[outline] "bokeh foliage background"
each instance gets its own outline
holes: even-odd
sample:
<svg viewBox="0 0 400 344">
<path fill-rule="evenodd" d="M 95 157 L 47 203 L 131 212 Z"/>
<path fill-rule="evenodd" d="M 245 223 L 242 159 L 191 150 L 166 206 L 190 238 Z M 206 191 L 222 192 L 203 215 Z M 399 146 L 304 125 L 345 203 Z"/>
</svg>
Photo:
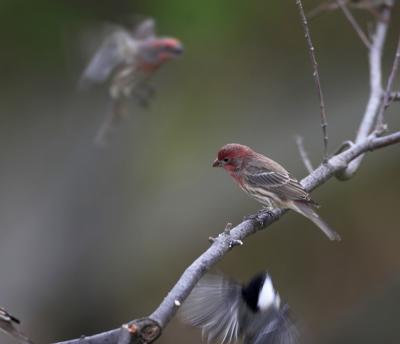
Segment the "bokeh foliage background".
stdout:
<svg viewBox="0 0 400 344">
<path fill-rule="evenodd" d="M 279 161 L 300 178 L 306 174 L 294 142 L 294 135 L 303 135 L 314 164 L 321 161 L 322 147 L 318 107 L 308 54 L 294 1 L 189 1 L 179 0 L 157 1 L 43 1 L 0 0 L 0 68 L 1 72 L 0 181 L 0 304 L 23 319 L 23 329 L 38 343 L 47 343 L 114 328 L 131 319 L 147 315 L 156 307 L 187 265 L 208 246 L 207 237 L 221 231 L 227 222 L 239 223 L 242 217 L 259 209 L 259 205 L 240 192 L 222 171 L 210 168 L 217 149 L 228 141 L 247 144 Z M 308 343 L 399 343 L 400 291 L 399 215 L 400 177 L 399 147 L 391 147 L 368 156 L 357 175 L 346 184 L 332 180 L 312 194 L 323 206 L 319 212 L 343 237 L 342 243 L 330 243 L 309 221 L 291 213 L 265 231 L 256 234 L 224 258 L 217 268 L 240 280 L 246 280 L 255 273 L 266 269 L 271 273 L 283 299 L 289 303 L 305 332 Z M 179 37 L 187 48 L 183 58 L 166 65 L 154 79 L 158 94 L 149 111 L 133 107 L 131 119 L 117 132 L 108 148 L 98 149 L 93 144 L 93 138 L 107 110 L 106 89 L 80 93 L 76 89 L 77 79 L 88 57 L 88 46 L 98 44 L 94 32 L 105 22 L 125 20 L 134 13 L 156 17 L 160 33 Z M 354 136 L 368 96 L 368 67 L 365 49 L 341 13 L 337 11 L 321 15 L 312 21 L 311 28 L 318 56 L 329 119 L 330 148 L 333 152 L 343 140 Z M 165 331 L 159 343 L 201 343 L 199 331 L 182 325 L 175 319 Z M 393 56 L 400 14 L 397 7 L 385 51 L 385 72 L 389 69 Z M 395 103 L 386 116 L 392 128 L 400 128 L 399 105 Z M 357 16 L 365 25 L 373 17 L 358 11 Z M 304 1 L 305 7 L 312 8 L 318 1 Z M 1 343 L 12 343 L 2 336 Z"/>
</svg>

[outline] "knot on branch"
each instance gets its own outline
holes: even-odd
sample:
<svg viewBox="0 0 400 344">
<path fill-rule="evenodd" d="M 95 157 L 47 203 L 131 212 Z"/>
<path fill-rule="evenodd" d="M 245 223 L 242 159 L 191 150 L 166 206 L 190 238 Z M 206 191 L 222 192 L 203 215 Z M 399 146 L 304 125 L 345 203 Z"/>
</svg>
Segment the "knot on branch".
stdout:
<svg viewBox="0 0 400 344">
<path fill-rule="evenodd" d="M 334 164 L 338 164 L 339 170 L 337 170 L 334 174 L 337 179 L 341 181 L 345 181 L 351 179 L 355 173 L 356 171 L 351 170 L 348 168 L 349 166 L 347 162 L 343 159 L 337 158 L 338 155 L 354 147 L 354 143 L 352 141 L 348 140 L 342 143 L 342 144 L 334 154 L 334 157 L 336 157 L 336 160 L 334 160 Z"/>
<path fill-rule="evenodd" d="M 161 334 L 162 330 L 161 326 L 155 321 L 151 319 L 147 318 L 143 318 L 132 321 L 128 324 L 123 325 L 121 329 L 118 344 L 145 344 L 154 342 Z"/>
</svg>

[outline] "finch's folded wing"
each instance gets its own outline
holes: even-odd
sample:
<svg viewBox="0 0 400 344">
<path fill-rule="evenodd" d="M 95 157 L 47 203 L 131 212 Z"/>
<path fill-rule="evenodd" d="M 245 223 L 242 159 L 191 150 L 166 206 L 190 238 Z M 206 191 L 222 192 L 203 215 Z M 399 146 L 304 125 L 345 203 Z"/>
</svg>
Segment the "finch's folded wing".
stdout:
<svg viewBox="0 0 400 344">
<path fill-rule="evenodd" d="M 198 283 L 182 306 L 180 316 L 185 323 L 202 328 L 202 336 L 210 342 L 217 341 L 222 344 L 232 343 L 236 341 L 239 335 L 239 308 L 241 304 L 241 285 L 217 275 L 205 275 Z"/>
<path fill-rule="evenodd" d="M 262 189 L 272 192 L 276 194 L 280 197 L 284 199 L 296 200 L 303 201 L 311 201 L 310 197 L 308 194 L 295 178 L 291 178 L 289 174 L 285 174 L 280 172 L 267 171 L 265 172 L 259 172 L 252 174 L 247 174 L 246 179 L 249 185 L 256 190 L 257 188 L 261 192 Z"/>
</svg>

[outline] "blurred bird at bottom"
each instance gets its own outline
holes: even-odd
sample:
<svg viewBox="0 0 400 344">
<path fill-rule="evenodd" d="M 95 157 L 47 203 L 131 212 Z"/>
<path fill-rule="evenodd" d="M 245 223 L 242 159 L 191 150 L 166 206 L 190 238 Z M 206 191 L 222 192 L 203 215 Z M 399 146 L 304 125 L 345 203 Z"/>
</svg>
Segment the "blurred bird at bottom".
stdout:
<svg viewBox="0 0 400 344">
<path fill-rule="evenodd" d="M 109 90 L 112 103 L 111 113 L 105 120 L 96 137 L 96 143 L 104 144 L 109 133 L 122 118 L 126 116 L 126 108 L 129 97 L 137 100 L 140 105 L 147 106 L 149 98 L 153 95 L 153 90 L 147 83 L 148 79 L 166 62 L 175 58 L 183 52 L 183 47 L 180 41 L 174 38 L 164 37 L 157 37 L 155 33 L 155 23 L 153 19 L 147 19 L 138 24 L 133 30 L 117 27 L 106 37 L 84 71 L 80 81 L 80 87 L 84 87 L 95 83 L 99 84 L 110 80 L 110 86 Z"/>
<path fill-rule="evenodd" d="M 241 340 L 245 344 L 293 344 L 298 343 L 298 330 L 289 317 L 289 308 L 287 304 L 282 305 L 279 294 L 275 290 L 270 277 L 266 272 L 253 277 L 247 285 L 243 285 L 220 275 L 207 275 L 201 279 L 181 307 L 180 316 L 183 322 L 202 329 L 202 336 L 210 343 L 230 344 Z"/>
<path fill-rule="evenodd" d="M 19 343 L 26 344 L 33 344 L 33 342 L 21 332 L 20 331 L 16 329 L 15 325 L 21 324 L 20 323 L 20 321 L 9 313 L 3 308 L 0 307 L 0 329 L 5 333 L 17 340 Z"/>
</svg>

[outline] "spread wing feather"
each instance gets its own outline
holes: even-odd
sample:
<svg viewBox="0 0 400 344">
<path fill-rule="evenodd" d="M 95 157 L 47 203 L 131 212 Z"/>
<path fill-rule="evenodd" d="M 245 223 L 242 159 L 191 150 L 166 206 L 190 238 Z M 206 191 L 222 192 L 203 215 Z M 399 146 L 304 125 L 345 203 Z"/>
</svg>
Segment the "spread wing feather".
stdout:
<svg viewBox="0 0 400 344">
<path fill-rule="evenodd" d="M 130 62 L 125 59 L 132 54 L 126 54 L 126 49 L 133 49 L 135 45 L 135 41 L 129 33 L 121 29 L 119 29 L 109 35 L 98 49 L 88 65 L 82 75 L 81 82 L 85 83 L 89 82 L 100 83 L 106 81 L 110 76 L 114 69 L 120 64 Z"/>
<path fill-rule="evenodd" d="M 232 281 L 217 275 L 207 275 L 203 277 L 192 291 L 188 298 L 183 304 L 181 308 L 180 315 L 183 321 L 191 325 L 202 328 L 202 333 L 209 343 L 217 341 L 222 344 L 232 343 L 236 341 L 239 336 L 239 308 L 241 304 L 240 297 L 241 289 L 240 285 Z"/>
<path fill-rule="evenodd" d="M 144 20 L 139 24 L 137 26 L 134 31 L 134 35 L 135 39 L 141 40 L 145 39 L 154 38 L 155 36 L 155 23 L 154 19 L 150 18 L 145 20 Z"/>
<path fill-rule="evenodd" d="M 247 337 L 245 343 L 258 344 L 294 344 L 298 342 L 298 338 L 299 336 L 298 331 L 295 325 L 291 320 L 289 314 L 289 307 L 285 304 L 280 310 L 275 309 L 271 312 L 259 317 L 254 322 L 251 330 L 255 335 Z"/>
</svg>

